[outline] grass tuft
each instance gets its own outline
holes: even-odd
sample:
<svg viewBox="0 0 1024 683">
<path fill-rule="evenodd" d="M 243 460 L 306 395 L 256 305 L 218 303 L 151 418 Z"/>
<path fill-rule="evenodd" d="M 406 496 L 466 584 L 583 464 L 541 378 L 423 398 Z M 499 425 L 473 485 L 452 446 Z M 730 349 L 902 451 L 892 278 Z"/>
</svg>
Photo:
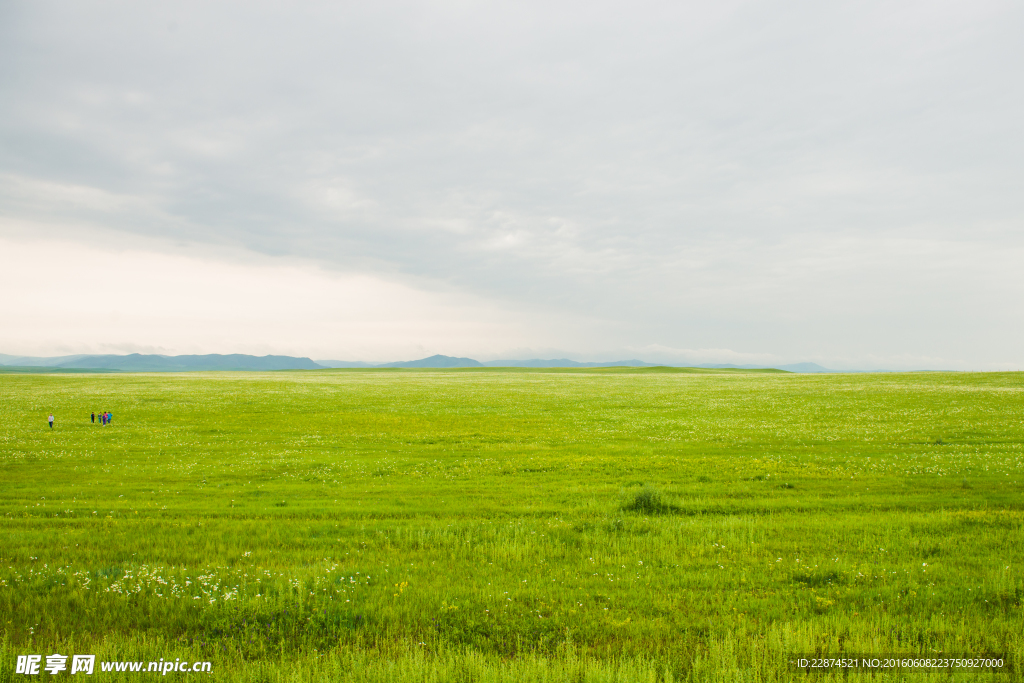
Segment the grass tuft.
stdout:
<svg viewBox="0 0 1024 683">
<path fill-rule="evenodd" d="M 622 506 L 622 510 L 650 515 L 670 514 L 679 511 L 678 506 L 669 503 L 662 492 L 656 488 L 645 484 L 641 489 L 632 495 Z"/>
</svg>

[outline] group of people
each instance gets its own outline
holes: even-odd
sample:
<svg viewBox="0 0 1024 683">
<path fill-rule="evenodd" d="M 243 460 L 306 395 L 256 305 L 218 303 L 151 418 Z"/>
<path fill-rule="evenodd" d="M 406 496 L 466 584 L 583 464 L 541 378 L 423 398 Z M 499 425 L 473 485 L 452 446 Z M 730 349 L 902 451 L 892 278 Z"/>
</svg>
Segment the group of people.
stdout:
<svg viewBox="0 0 1024 683">
<path fill-rule="evenodd" d="M 107 411 L 107 412 L 100 413 L 99 417 L 102 425 L 107 425 L 111 423 L 112 419 L 112 412 Z M 91 419 L 94 424 L 97 419 L 97 415 L 94 411 L 91 415 Z"/>
<path fill-rule="evenodd" d="M 112 421 L 112 412 L 107 411 L 99 414 L 99 418 L 102 425 L 109 425 Z M 51 430 L 54 426 L 54 416 L 51 412 L 48 417 L 48 422 Z M 91 415 L 91 422 L 96 423 L 97 419 L 97 415 L 94 411 Z"/>
<path fill-rule="evenodd" d="M 114 419 L 114 414 L 107 410 L 105 413 L 99 413 L 99 424 L 104 425 L 109 425 Z M 53 414 L 50 413 L 49 421 L 50 425 L 50 429 L 53 429 Z M 90 417 L 92 420 L 92 424 L 96 424 L 96 415 L 94 412 Z"/>
</svg>

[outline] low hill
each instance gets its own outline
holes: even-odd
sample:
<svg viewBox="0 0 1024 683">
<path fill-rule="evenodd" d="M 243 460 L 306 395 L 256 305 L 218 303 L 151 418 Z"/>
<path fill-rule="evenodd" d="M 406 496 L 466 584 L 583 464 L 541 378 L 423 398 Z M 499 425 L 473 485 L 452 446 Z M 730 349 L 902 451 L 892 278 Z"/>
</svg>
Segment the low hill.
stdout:
<svg viewBox="0 0 1024 683">
<path fill-rule="evenodd" d="M 31 366 L 9 365 L 0 365 L 0 374 L 43 374 L 66 373 L 70 374 L 77 373 L 104 373 L 119 372 L 111 368 L 67 368 L 48 366 Z"/>
<path fill-rule="evenodd" d="M 442 355 L 436 355 L 422 359 L 410 361 L 388 363 L 377 366 L 384 368 L 451 368 L 484 367 L 480 362 L 469 358 L 453 357 Z"/>
<path fill-rule="evenodd" d="M 581 362 L 564 359 L 553 359 L 549 360 L 535 359 L 528 360 L 503 360 L 487 361 L 482 364 L 487 367 L 523 367 L 546 368 L 575 368 L 612 367 L 653 367 L 659 365 L 638 360 L 628 360 L 604 362 Z"/>
<path fill-rule="evenodd" d="M 0 354 L 0 366 L 44 367 L 50 367 L 57 366 L 64 363 L 87 357 L 85 354 L 81 354 L 53 357 L 20 356 L 4 354 Z"/>
<path fill-rule="evenodd" d="M 745 370 L 764 369 L 776 369 L 794 373 L 835 373 L 840 371 L 828 369 L 815 363 L 807 362 L 802 363 L 779 365 L 755 365 L 715 364 L 707 363 L 694 366 L 699 368 L 720 369 L 741 369 Z"/>
<path fill-rule="evenodd" d="M 351 368 L 375 368 L 379 365 L 360 361 L 323 360 L 317 359 L 313 361 L 322 367 L 335 369 L 336 368 L 342 369 Z"/>
<path fill-rule="evenodd" d="M 102 355 L 86 356 L 63 362 L 53 367 L 64 368 L 101 368 L 135 372 L 196 371 L 205 370 L 210 371 L 241 370 L 258 371 L 312 369 L 324 369 L 308 358 L 298 358 L 287 356 L 255 356 L 243 354 L 218 354 L 170 356 L 143 354 L 130 354 L 128 355 Z"/>
<path fill-rule="evenodd" d="M 839 371 L 837 371 L 825 368 L 824 367 L 812 362 L 805 362 L 793 364 L 776 366 L 782 369 L 795 373 L 834 373 Z"/>
<path fill-rule="evenodd" d="M 436 355 L 416 360 L 378 364 L 358 361 L 324 360 L 314 361 L 309 358 L 277 355 L 257 356 L 244 354 L 164 355 L 135 353 L 126 355 L 76 355 L 57 357 L 33 357 L 0 354 L 0 367 L 7 368 L 6 372 L 14 372 L 13 367 L 29 368 L 19 372 L 44 372 L 47 367 L 54 371 L 75 370 L 140 372 L 230 371 L 312 370 L 333 368 L 448 369 L 474 368 L 501 368 L 540 369 L 648 368 L 665 366 L 636 359 L 601 362 L 584 362 L 567 359 L 505 359 L 481 362 L 471 358 Z M 692 366 L 698 369 L 739 370 L 763 370 L 772 368 L 795 373 L 824 373 L 841 372 L 828 369 L 814 363 L 807 362 L 776 366 L 720 364 L 708 363 Z"/>
</svg>

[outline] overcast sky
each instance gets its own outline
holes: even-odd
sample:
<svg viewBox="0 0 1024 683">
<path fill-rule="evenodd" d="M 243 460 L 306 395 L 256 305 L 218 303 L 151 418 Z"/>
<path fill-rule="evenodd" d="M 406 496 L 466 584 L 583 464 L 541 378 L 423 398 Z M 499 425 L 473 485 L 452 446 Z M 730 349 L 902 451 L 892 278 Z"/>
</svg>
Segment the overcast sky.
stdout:
<svg viewBox="0 0 1024 683">
<path fill-rule="evenodd" d="M 482 359 L 567 356 L 582 360 L 766 363 L 813 361 L 836 368 L 1024 368 L 1024 5 L 1018 2 L 376 2 L 0 2 L 0 336 L 0 353 L 42 355 L 117 352 L 287 354 L 345 360 L 390 361 L 441 353 Z"/>
</svg>

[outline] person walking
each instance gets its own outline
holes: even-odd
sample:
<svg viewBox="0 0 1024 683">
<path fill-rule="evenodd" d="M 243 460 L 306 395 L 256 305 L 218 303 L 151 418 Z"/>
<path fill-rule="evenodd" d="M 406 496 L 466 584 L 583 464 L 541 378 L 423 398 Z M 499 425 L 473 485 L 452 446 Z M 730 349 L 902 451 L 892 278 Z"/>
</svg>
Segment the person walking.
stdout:
<svg viewBox="0 0 1024 683">
<path fill-rule="evenodd" d="M 94 425 L 96 421 L 96 415 L 94 411 L 91 414 L 91 421 Z"/>
<path fill-rule="evenodd" d="M 52 429 L 54 424 L 54 417 L 52 413 L 51 413 L 48 418 L 49 425 L 50 429 Z"/>
</svg>

